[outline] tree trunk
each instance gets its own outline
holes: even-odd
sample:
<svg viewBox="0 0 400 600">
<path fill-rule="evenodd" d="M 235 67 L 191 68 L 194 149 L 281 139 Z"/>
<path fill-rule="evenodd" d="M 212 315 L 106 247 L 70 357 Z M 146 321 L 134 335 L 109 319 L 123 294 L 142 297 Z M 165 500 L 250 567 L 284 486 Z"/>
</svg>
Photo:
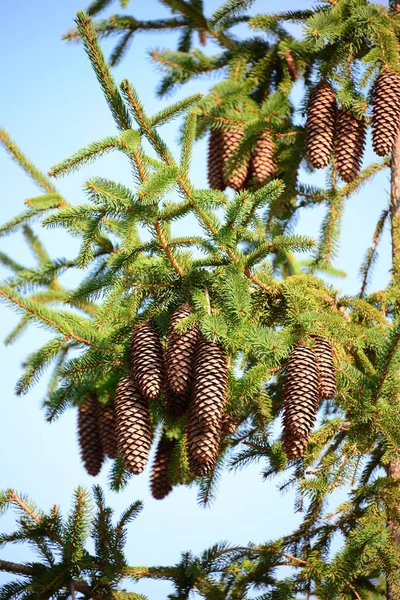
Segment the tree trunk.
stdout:
<svg viewBox="0 0 400 600">
<path fill-rule="evenodd" d="M 392 152 L 391 171 L 391 195 L 390 204 L 391 226 L 392 248 L 392 280 L 395 282 L 400 282 L 400 132 L 397 137 L 395 145 Z M 388 520 L 388 525 L 394 540 L 400 549 L 400 506 L 397 506 L 398 510 L 396 515 L 389 515 Z M 400 452 L 398 457 L 390 462 L 387 469 L 387 475 L 400 484 Z M 387 600 L 400 600 L 400 589 L 391 579 L 388 573 L 387 580 Z M 394 9 L 398 14 L 400 11 L 400 0 L 395 5 Z"/>
</svg>

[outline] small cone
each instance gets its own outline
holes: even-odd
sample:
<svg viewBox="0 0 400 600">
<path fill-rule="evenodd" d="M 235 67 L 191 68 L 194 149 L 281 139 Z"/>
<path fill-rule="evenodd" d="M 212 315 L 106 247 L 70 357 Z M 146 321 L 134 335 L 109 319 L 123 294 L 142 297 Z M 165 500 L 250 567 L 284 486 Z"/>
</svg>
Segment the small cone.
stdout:
<svg viewBox="0 0 400 600">
<path fill-rule="evenodd" d="M 100 438 L 98 424 L 98 404 L 95 397 L 91 396 L 83 401 L 78 410 L 78 435 L 81 452 L 81 458 L 84 464 L 85 469 L 89 475 L 95 476 L 100 472 L 104 459 L 104 454 Z"/>
<path fill-rule="evenodd" d="M 114 411 L 114 407 L 110 405 L 99 404 L 98 411 L 98 420 L 100 439 L 104 453 L 111 459 L 115 459 L 117 455 L 117 442 L 115 418 Z"/>
<path fill-rule="evenodd" d="M 339 175 L 343 181 L 348 183 L 354 180 L 358 174 L 361 167 L 366 140 L 366 123 L 365 118 L 359 119 L 346 109 L 341 109 L 338 114 L 336 147 L 335 150 L 335 162 Z"/>
<path fill-rule="evenodd" d="M 175 445 L 174 441 L 170 440 L 163 436 L 159 441 L 157 448 L 150 479 L 150 485 L 153 498 L 158 499 L 163 499 L 171 492 L 173 487 L 169 475 L 169 468 L 171 459 L 171 455 Z"/>
<path fill-rule="evenodd" d="M 147 462 L 151 444 L 152 435 L 148 402 L 141 394 L 138 387 L 129 373 L 119 380 L 116 392 L 115 407 L 117 438 L 119 451 L 129 471 L 134 474 L 140 474 L 144 469 Z"/>
<path fill-rule="evenodd" d="M 334 364 L 332 347 L 329 341 L 319 336 L 312 336 L 315 343 L 315 347 L 314 349 L 318 364 L 320 379 L 320 399 L 329 399 L 336 395 L 336 377 Z"/>
<path fill-rule="evenodd" d="M 275 175 L 276 164 L 273 158 L 275 147 L 274 141 L 270 133 L 266 129 L 260 136 L 253 151 L 251 161 L 250 171 L 253 178 L 260 184 L 264 183 Z"/>
<path fill-rule="evenodd" d="M 205 338 L 201 338 L 199 342 L 195 359 L 193 396 L 190 406 L 190 410 L 191 414 L 195 414 L 197 419 L 205 425 L 220 425 L 226 401 L 227 381 L 227 360 L 225 352 L 220 344 L 209 340 Z"/>
<path fill-rule="evenodd" d="M 210 132 L 208 150 L 208 183 L 210 188 L 215 190 L 224 191 L 225 187 L 223 175 L 223 168 L 222 145 L 223 135 L 221 131 L 212 129 Z"/>
<path fill-rule="evenodd" d="M 234 434 L 238 426 L 238 422 L 233 416 L 226 414 L 222 416 L 221 427 L 222 433 L 226 435 L 230 435 Z"/>
<path fill-rule="evenodd" d="M 167 387 L 164 392 L 164 398 L 166 407 L 169 413 L 173 416 L 178 417 L 182 417 L 186 412 L 188 408 L 190 400 L 190 391 L 183 394 L 176 394 Z"/>
<path fill-rule="evenodd" d="M 336 120 L 336 96 L 330 85 L 322 80 L 315 88 L 310 96 L 307 112 L 306 129 L 306 144 L 309 161 L 314 168 L 319 169 L 328 166 L 333 151 Z"/>
<path fill-rule="evenodd" d="M 319 397 L 319 374 L 316 356 L 313 350 L 303 345 L 299 345 L 291 353 L 286 370 L 284 397 L 283 430 L 282 440 L 285 452 L 289 460 L 303 456 L 306 449 L 311 432 L 315 422 L 318 409 Z"/>
<path fill-rule="evenodd" d="M 374 151 L 380 156 L 385 156 L 392 151 L 400 126 L 400 76 L 395 72 L 388 70 L 383 70 L 378 77 L 375 83 L 372 96 L 373 109 L 372 124 L 372 143 Z"/>
<path fill-rule="evenodd" d="M 234 171 L 228 176 L 226 173 L 226 166 L 228 161 L 232 157 L 239 145 L 243 137 L 243 132 L 239 127 L 228 131 L 223 132 L 222 143 L 222 156 L 224 168 L 224 181 L 226 185 L 237 191 L 243 189 L 248 174 L 250 159 L 250 157 L 244 160 L 242 165 Z"/>
<path fill-rule="evenodd" d="M 132 371 L 134 379 L 138 386 L 142 395 L 148 399 L 157 399 L 161 394 L 164 375 L 163 362 L 163 353 L 161 343 L 158 334 L 152 326 L 148 323 L 143 323 L 135 327 L 132 334 L 131 347 Z"/>
<path fill-rule="evenodd" d="M 191 315 L 192 311 L 189 305 L 185 304 L 175 309 L 172 314 L 168 337 L 168 342 L 165 359 L 166 374 L 169 388 L 176 394 L 185 394 L 189 389 L 192 382 L 194 357 L 199 336 L 199 330 L 197 326 L 192 327 L 184 332 L 178 332 L 175 328 L 178 323 L 187 317 Z"/>
</svg>

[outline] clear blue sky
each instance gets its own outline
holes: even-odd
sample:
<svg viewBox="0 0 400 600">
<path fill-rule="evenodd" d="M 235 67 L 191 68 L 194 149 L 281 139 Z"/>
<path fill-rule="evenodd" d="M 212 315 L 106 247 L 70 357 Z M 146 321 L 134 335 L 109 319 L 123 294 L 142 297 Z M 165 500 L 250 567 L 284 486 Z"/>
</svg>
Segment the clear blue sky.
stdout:
<svg viewBox="0 0 400 600">
<path fill-rule="evenodd" d="M 3 84 L 0 99 L 0 121 L 23 150 L 43 171 L 88 143 L 114 133 L 115 127 L 94 75 L 81 47 L 61 42 L 61 34 L 71 27 L 76 10 L 84 7 L 75 0 L 54 3 L 49 0 L 15 2 L 4 2 L 2 6 L 2 34 L 0 38 L 0 80 Z M 144 499 L 145 509 L 131 528 L 127 549 L 128 559 L 131 565 L 171 564 L 178 560 L 181 551 L 190 549 L 197 552 L 219 540 L 226 539 L 234 543 L 262 542 L 289 532 L 300 518 L 293 514 L 293 498 L 290 492 L 282 496 L 277 490 L 276 483 L 263 483 L 261 475 L 262 464 L 238 473 L 224 473 L 217 499 L 210 509 L 197 507 L 195 488 L 178 488 L 163 502 L 152 500 L 148 490 L 148 471 L 132 480 L 125 492 L 115 495 L 107 489 L 108 464 L 96 480 L 107 490 L 107 499 L 118 513 L 133 499 Z M 36 327 L 10 348 L 0 345 L 2 391 L 0 405 L 0 426 L 3 458 L 0 463 L 0 487 L 14 487 L 29 494 L 43 509 L 59 503 L 65 513 L 68 509 L 73 488 L 78 484 L 89 486 L 95 481 L 85 474 L 79 460 L 76 436 L 76 414 L 71 409 L 54 425 L 45 424 L 40 406 L 45 392 L 45 380 L 23 399 L 14 397 L 13 389 L 21 371 L 20 365 L 27 353 L 37 348 L 48 336 Z M 357 196 L 347 202 L 341 248 L 336 265 L 348 273 L 347 279 L 334 282 L 344 293 L 357 293 L 359 286 L 358 269 L 366 248 L 370 245 L 376 221 L 388 202 L 389 181 L 387 173 L 379 176 Z M 171 47 L 175 42 L 174 35 L 137 36 L 126 58 L 115 71 L 117 82 L 126 77 L 136 85 L 147 110 L 150 114 L 166 104 L 156 98 L 154 91 L 160 76 L 145 54 L 149 47 Z M 0 221 L 4 222 L 22 210 L 24 199 L 38 194 L 38 190 L 0 148 L 1 201 L 0 206 Z M 120 156 L 113 155 L 57 183 L 58 187 L 71 203 L 83 202 L 82 183 L 93 173 L 130 185 L 129 167 Z M 57 229 L 44 235 L 48 248 L 53 256 L 73 256 L 77 246 Z M 390 259 L 389 239 L 386 232 L 371 289 L 380 289 L 387 284 Z M 18 235 L 0 240 L 0 247 L 19 261 L 33 264 Z M 304 212 L 298 224 L 298 230 L 316 237 L 324 209 Z M 192 173 L 193 182 L 202 188 L 205 183 L 205 141 L 198 143 Z M 156 0 L 145 3 L 132 2 L 130 10 L 138 17 L 159 17 L 164 10 Z M 165 583 L 139 582 L 133 589 L 158 599 L 166 597 L 169 585 Z M 4 338 L 17 321 L 17 316 L 0 305 L 0 339 Z M 174 100 L 197 91 L 205 92 L 210 86 L 210 81 L 201 79 L 176 92 Z M 28 558 L 28 553 L 17 546 L 0 554 L 2 558 L 19 561 Z M 177 123 L 165 129 L 165 138 L 177 150 Z M 307 8 L 310 2 L 285 0 L 279 9 Z M 321 184 L 324 174 L 304 175 L 303 180 Z M 1 519 L 0 531 L 12 528 L 12 516 Z M 217 0 L 208 0 L 205 5 L 210 12 L 218 5 Z M 372 151 L 368 150 L 365 162 L 373 159 Z M 254 10 L 266 4 L 259 1 Z M 0 583 L 7 579 L 0 574 Z M 121 12 L 117 4 L 114 12 Z"/>
</svg>

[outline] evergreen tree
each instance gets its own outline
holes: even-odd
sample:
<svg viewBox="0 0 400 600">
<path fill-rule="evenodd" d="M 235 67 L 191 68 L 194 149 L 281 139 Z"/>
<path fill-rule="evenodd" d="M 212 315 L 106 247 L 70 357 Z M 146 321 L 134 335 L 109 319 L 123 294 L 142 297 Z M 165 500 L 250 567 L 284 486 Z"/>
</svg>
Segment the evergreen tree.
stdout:
<svg viewBox="0 0 400 600">
<path fill-rule="evenodd" d="M 55 366 L 45 403 L 47 420 L 55 420 L 67 407 L 98 406 L 84 427 L 83 447 L 98 459 L 107 451 L 101 441 L 100 406 L 116 404 L 118 454 L 112 469 L 112 488 L 118 491 L 142 465 L 151 443 L 168 442 L 169 454 L 163 487 L 197 483 L 201 500 L 209 503 L 224 463 L 236 468 L 263 459 L 266 478 L 290 469 L 288 485 L 296 486 L 304 518 L 298 529 L 281 540 L 241 548 L 218 544 L 197 557 L 187 552 L 175 567 L 130 568 L 122 554 L 124 517 L 115 529 L 100 489 L 93 489 L 99 513 L 91 528 L 87 516 L 87 494 L 78 489 L 72 515 L 64 522 L 55 510 L 49 515 L 37 511 L 13 491 L 4 492 L 2 507 L 13 504 L 24 513 L 16 533 L 2 536 L 2 542 L 33 540 L 43 555 L 41 563 L 17 565 L 0 560 L 0 568 L 24 577 L 2 588 L 0 598 L 66 598 L 76 591 L 93 598 L 139 598 L 120 589 L 123 578 L 161 577 L 175 582 L 173 598 L 186 599 L 193 590 L 209 600 L 248 598 L 255 590 L 259 598 L 385 598 L 400 598 L 400 420 L 398 414 L 400 244 L 399 240 L 400 80 L 397 5 L 389 9 L 360 0 L 332 0 L 308 10 L 249 17 L 249 0 L 229 0 L 209 18 L 198 1 L 163 0 L 172 12 L 171 20 L 139 22 L 131 17 L 114 17 L 94 25 L 85 13 L 79 11 L 73 36 L 81 39 L 117 126 L 117 134 L 89 145 L 50 170 L 50 177 L 62 176 L 107 152 L 118 150 L 131 162 L 135 189 L 99 177 L 84 183 L 89 202 L 75 207 L 61 197 L 50 179 L 38 171 L 1 129 L 0 141 L 45 193 L 28 201 L 26 211 L 2 227 L 3 234 L 21 228 L 38 259 L 38 268 L 24 268 L 5 254 L 0 259 L 13 273 L 0 289 L 0 296 L 23 314 L 12 339 L 34 321 L 45 325 L 55 336 L 28 359 L 16 393 L 25 393 L 50 363 Z M 149 117 L 134 87 L 126 79 L 118 88 L 102 54 L 96 35 L 122 34 L 111 60 L 113 64 L 122 56 L 135 30 L 180 29 L 182 34 L 178 51 L 152 52 L 166 73 L 159 90 L 162 95 L 195 76 L 220 70 L 227 75 L 208 95 L 191 97 Z M 372 244 L 361 267 L 363 282 L 359 295 L 342 297 L 322 276 L 334 271 L 343 208 L 347 199 L 378 172 L 391 166 L 391 205 L 383 206 Z M 76 260 L 51 259 L 30 226 L 38 216 L 46 227 L 62 227 L 82 241 Z M 209 132 L 219 171 L 209 181 L 214 189 L 195 189 L 188 176 L 194 141 Z M 386 290 L 367 295 L 367 287 L 383 228 L 390 218 L 393 247 L 392 281 Z M 327 207 L 318 242 L 291 232 L 299 210 L 319 203 Z M 180 159 L 175 158 L 157 130 L 161 124 L 184 114 Z M 301 183 L 299 165 L 318 168 L 328 165 L 325 189 Z M 383 158 L 360 170 L 367 122 L 371 123 L 374 148 Z M 200 236 L 176 237 L 173 224 L 190 214 L 203 229 Z M 211 57 L 191 48 L 193 30 L 216 41 L 220 52 Z M 304 81 L 306 124 L 300 126 L 291 93 L 295 81 Z M 80 285 L 64 291 L 56 277 L 73 266 L 84 271 Z M 334 490 L 350 484 L 349 500 L 330 513 L 326 507 Z M 240 40 L 230 30 L 241 21 L 259 33 Z M 287 33 L 286 22 L 302 22 L 305 34 L 300 41 Z M 269 431 L 284 410 L 283 433 L 276 440 Z M 339 530 L 346 539 L 338 553 L 331 552 L 332 539 Z M 95 538 L 95 555 L 89 554 L 84 545 L 89 530 Z M 88 10 L 94 15 L 111 2 L 97 1 Z M 143 242 L 139 235 L 143 226 L 151 232 L 151 241 Z M 299 261 L 300 251 L 307 252 L 311 260 Z M 224 419 L 231 419 L 233 427 L 223 428 Z M 190 395 L 185 399 L 172 397 L 177 392 Z M 281 566 L 293 567 L 284 577 Z M 173 363 L 174 375 L 164 375 Z M 224 194 L 225 186 L 237 193 Z"/>
</svg>

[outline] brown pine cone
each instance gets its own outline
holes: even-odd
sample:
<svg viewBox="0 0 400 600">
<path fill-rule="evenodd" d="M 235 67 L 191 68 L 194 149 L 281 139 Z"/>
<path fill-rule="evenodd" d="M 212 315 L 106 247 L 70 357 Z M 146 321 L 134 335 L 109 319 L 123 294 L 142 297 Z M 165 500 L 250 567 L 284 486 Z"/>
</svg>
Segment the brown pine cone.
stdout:
<svg viewBox="0 0 400 600">
<path fill-rule="evenodd" d="M 171 459 L 171 455 L 175 446 L 175 442 L 163 436 L 162 436 L 159 441 L 156 452 L 155 458 L 153 463 L 152 472 L 150 479 L 150 483 L 152 495 L 155 499 L 163 499 L 171 492 L 173 487 L 169 475 L 169 470 Z"/>
<path fill-rule="evenodd" d="M 166 407 L 169 413 L 173 416 L 178 417 L 182 417 L 186 412 L 188 408 L 191 394 L 187 392 L 183 394 L 176 394 L 166 387 L 164 394 L 164 398 Z"/>
<path fill-rule="evenodd" d="M 215 190 L 224 191 L 226 186 L 224 182 L 223 171 L 223 158 L 222 153 L 223 135 L 221 131 L 213 129 L 210 132 L 208 147 L 208 179 L 209 187 Z"/>
<path fill-rule="evenodd" d="M 251 176 L 260 184 L 264 183 L 275 175 L 276 163 L 273 158 L 275 150 L 275 144 L 270 132 L 266 130 L 261 133 L 252 154 L 250 169 Z"/>
<path fill-rule="evenodd" d="M 81 458 L 88 475 L 96 476 L 100 472 L 104 459 L 104 454 L 100 438 L 98 423 L 98 404 L 95 396 L 90 396 L 83 401 L 78 410 L 78 436 L 81 453 Z"/>
<path fill-rule="evenodd" d="M 284 397 L 283 430 L 282 440 L 285 452 L 289 460 L 303 456 L 306 449 L 311 432 L 316 420 L 319 402 L 319 371 L 316 356 L 313 350 L 304 345 L 299 345 L 291 352 L 286 370 Z"/>
<path fill-rule="evenodd" d="M 221 427 L 222 433 L 226 435 L 230 435 L 234 434 L 238 426 L 238 421 L 231 415 L 225 414 L 222 416 Z"/>
<path fill-rule="evenodd" d="M 341 109 L 338 114 L 337 127 L 337 133 L 335 153 L 335 162 L 339 175 L 344 182 L 350 182 L 354 180 L 358 174 L 361 168 L 366 140 L 366 122 L 365 118 L 359 119 L 346 109 Z"/>
<path fill-rule="evenodd" d="M 192 314 L 191 306 L 184 304 L 173 311 L 168 336 L 168 342 L 165 359 L 165 366 L 168 385 L 171 390 L 177 394 L 185 394 L 189 389 L 192 382 L 194 357 L 199 336 L 199 330 L 197 326 L 192 327 L 184 332 L 178 332 L 175 328 L 179 322 Z"/>
<path fill-rule="evenodd" d="M 194 369 L 194 380 L 193 395 L 189 409 L 191 414 L 196 415 L 196 417 L 203 425 L 220 425 L 226 401 L 227 383 L 227 358 L 225 352 L 220 344 L 201 337 L 199 341 L 196 353 Z"/>
<path fill-rule="evenodd" d="M 329 341 L 320 336 L 314 335 L 313 338 L 315 343 L 315 347 L 314 349 L 318 364 L 320 379 L 320 399 L 329 399 L 336 395 L 336 378 L 332 347 Z"/>
<path fill-rule="evenodd" d="M 218 455 L 221 432 L 221 428 L 220 424 L 212 425 L 204 425 L 197 419 L 195 413 L 189 411 L 187 427 L 187 442 L 189 465 L 191 472 L 196 476 L 205 476 L 211 473 L 215 465 Z"/>
<path fill-rule="evenodd" d="M 152 326 L 148 323 L 143 323 L 134 327 L 131 342 L 131 349 L 132 369 L 133 377 L 139 388 L 142 395 L 148 399 L 155 399 L 160 396 L 164 377 L 163 354 L 161 343 L 158 334 Z"/>
<path fill-rule="evenodd" d="M 111 459 L 115 459 L 117 455 L 117 441 L 114 408 L 111 404 L 105 405 L 99 403 L 98 412 L 98 421 L 101 444 L 105 454 Z"/>
<path fill-rule="evenodd" d="M 243 132 L 241 128 L 237 127 L 236 128 L 223 132 L 222 143 L 222 154 L 224 169 L 224 179 L 225 185 L 237 191 L 243 189 L 248 173 L 250 161 L 250 157 L 243 160 L 243 164 L 228 176 L 226 172 L 226 166 L 229 160 L 233 155 L 238 147 L 243 137 Z"/>
<path fill-rule="evenodd" d="M 334 91 L 328 83 L 321 81 L 314 89 L 310 96 L 307 110 L 306 131 L 306 144 L 309 161 L 314 168 L 319 169 L 328 166 L 333 151 L 336 121 L 336 97 Z"/>
<path fill-rule="evenodd" d="M 129 471 L 134 474 L 140 474 L 144 469 L 147 463 L 151 445 L 152 435 L 148 402 L 141 394 L 138 387 L 129 373 L 121 378 L 117 386 L 115 402 L 116 428 L 119 451 Z"/>
<path fill-rule="evenodd" d="M 374 151 L 380 156 L 385 156 L 391 152 L 394 146 L 400 126 L 400 75 L 390 70 L 385 69 L 379 75 L 375 83 L 372 96 L 373 109 L 372 124 L 372 143 Z"/>
</svg>

